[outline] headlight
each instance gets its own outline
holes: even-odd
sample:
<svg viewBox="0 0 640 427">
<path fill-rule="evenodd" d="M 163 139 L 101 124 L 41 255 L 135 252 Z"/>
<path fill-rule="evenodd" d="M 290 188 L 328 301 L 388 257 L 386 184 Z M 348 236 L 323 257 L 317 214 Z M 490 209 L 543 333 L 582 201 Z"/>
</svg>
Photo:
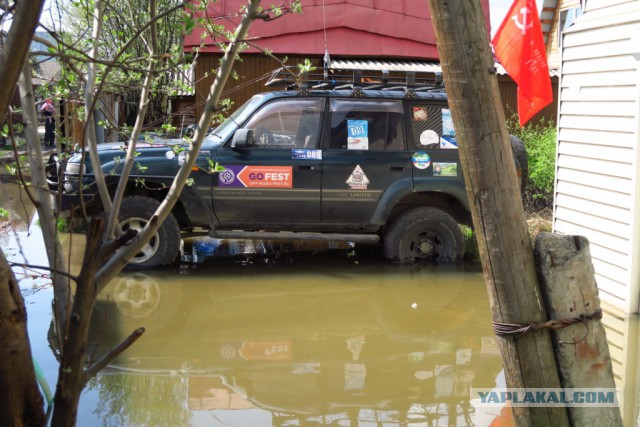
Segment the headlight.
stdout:
<svg viewBox="0 0 640 427">
<path fill-rule="evenodd" d="M 83 175 L 86 171 L 85 165 L 80 163 L 72 162 L 68 162 L 65 171 L 66 176 L 67 175 L 73 175 L 78 176 L 82 173 Z"/>
</svg>

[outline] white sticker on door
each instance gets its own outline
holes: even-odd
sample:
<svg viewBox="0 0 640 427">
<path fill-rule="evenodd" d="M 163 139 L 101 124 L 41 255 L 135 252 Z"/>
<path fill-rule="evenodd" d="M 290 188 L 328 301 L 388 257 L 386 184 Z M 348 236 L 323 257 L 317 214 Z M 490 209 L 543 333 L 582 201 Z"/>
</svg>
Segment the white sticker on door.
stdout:
<svg viewBox="0 0 640 427">
<path fill-rule="evenodd" d="M 358 164 L 349 177 L 346 182 L 351 189 L 367 189 L 370 182 L 361 167 Z"/>
</svg>

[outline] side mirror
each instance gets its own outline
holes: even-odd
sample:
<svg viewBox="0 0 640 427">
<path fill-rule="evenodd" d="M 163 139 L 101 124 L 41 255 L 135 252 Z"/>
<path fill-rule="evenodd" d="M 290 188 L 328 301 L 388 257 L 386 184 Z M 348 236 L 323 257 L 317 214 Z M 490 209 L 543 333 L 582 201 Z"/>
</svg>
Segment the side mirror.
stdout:
<svg viewBox="0 0 640 427">
<path fill-rule="evenodd" d="M 235 133 L 232 139 L 231 144 L 231 148 L 243 148 L 250 147 L 255 145 L 254 141 L 254 137 L 253 130 L 249 129 L 238 129 Z"/>
</svg>

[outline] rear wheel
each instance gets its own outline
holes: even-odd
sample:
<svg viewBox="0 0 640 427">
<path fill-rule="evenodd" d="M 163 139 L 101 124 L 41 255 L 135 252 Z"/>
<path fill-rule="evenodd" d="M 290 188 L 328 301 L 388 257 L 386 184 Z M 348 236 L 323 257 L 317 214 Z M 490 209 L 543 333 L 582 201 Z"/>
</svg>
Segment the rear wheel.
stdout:
<svg viewBox="0 0 640 427">
<path fill-rule="evenodd" d="M 520 170 L 520 183 L 521 191 L 524 192 L 528 183 L 528 157 L 525 145 L 521 138 L 514 135 L 510 135 L 510 143 L 511 143 L 515 159 L 517 160 Z"/>
<path fill-rule="evenodd" d="M 431 260 L 446 263 L 461 262 L 464 251 L 464 237 L 459 225 L 450 215 L 436 208 L 428 207 L 421 207 L 410 210 L 395 220 L 384 235 L 384 256 L 389 259 L 402 262 L 410 262 L 416 260 Z"/>
<path fill-rule="evenodd" d="M 173 214 L 170 213 L 166 219 L 158 229 L 156 233 L 140 250 L 129 262 L 129 267 L 149 268 L 167 265 L 173 263 L 178 255 L 180 242 L 180 232 L 178 224 Z M 140 196 L 131 196 L 123 199 L 120 211 L 119 218 L 120 223 L 123 230 L 132 229 L 140 232 L 155 212 L 160 203 L 156 200 L 148 197 Z"/>
</svg>

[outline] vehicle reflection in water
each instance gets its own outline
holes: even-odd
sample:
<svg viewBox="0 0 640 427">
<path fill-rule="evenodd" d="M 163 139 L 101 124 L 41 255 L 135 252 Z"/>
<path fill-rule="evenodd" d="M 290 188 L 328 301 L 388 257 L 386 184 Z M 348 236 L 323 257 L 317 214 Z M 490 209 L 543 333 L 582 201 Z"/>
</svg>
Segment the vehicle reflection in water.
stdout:
<svg viewBox="0 0 640 427">
<path fill-rule="evenodd" d="M 494 387 L 503 366 L 491 328 L 489 305 L 481 273 L 476 266 L 471 271 L 427 264 L 398 265 L 384 262 L 379 254 L 358 254 L 350 250 L 287 252 L 283 246 L 266 245 L 265 256 L 218 257 L 196 265 L 184 265 L 178 272 L 132 273 L 119 277 L 102 292 L 96 305 L 89 352 L 99 357 L 138 327 L 145 326 L 146 333 L 97 377 L 91 386 L 99 392 L 98 414 L 107 425 L 280 425 L 366 425 L 373 422 L 388 425 L 488 425 L 500 410 L 495 408 L 474 408 L 469 401 L 470 387 Z M 225 245 L 217 249 L 217 255 L 251 252 L 245 246 Z"/>
</svg>

